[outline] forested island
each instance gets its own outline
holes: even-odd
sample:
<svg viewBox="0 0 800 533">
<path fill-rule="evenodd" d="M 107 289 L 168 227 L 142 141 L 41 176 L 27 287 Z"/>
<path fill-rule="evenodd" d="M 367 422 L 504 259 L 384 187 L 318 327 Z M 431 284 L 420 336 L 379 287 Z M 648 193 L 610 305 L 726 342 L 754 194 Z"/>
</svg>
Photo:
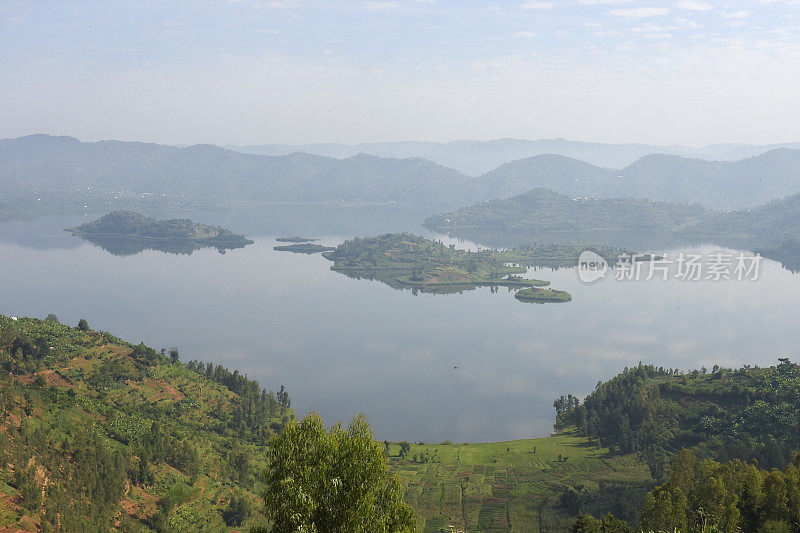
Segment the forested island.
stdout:
<svg viewBox="0 0 800 533">
<path fill-rule="evenodd" d="M 74 228 L 64 230 L 107 249 L 111 252 L 120 255 L 128 255 L 147 249 L 154 249 L 172 253 L 188 254 L 195 250 L 205 247 L 215 247 L 222 253 L 228 250 L 242 248 L 254 242 L 243 235 L 236 234 L 224 228 L 196 223 L 188 219 L 178 219 L 160 220 L 130 211 L 117 211 L 108 214 L 92 222 L 86 223 Z"/>
<path fill-rule="evenodd" d="M 493 250 L 487 250 L 474 252 L 456 249 L 454 245 L 447 246 L 439 242 L 404 233 L 348 240 L 323 255 L 334 263 L 331 269 L 357 279 L 372 279 L 381 281 L 394 288 L 416 290 L 429 293 L 453 293 L 485 286 L 515 289 L 528 289 L 532 292 L 541 291 L 550 282 L 520 277 L 528 271 L 524 252 L 518 252 L 512 256 Z"/>
<path fill-rule="evenodd" d="M 276 242 L 291 243 L 295 243 L 297 244 L 314 242 L 320 239 L 314 238 L 309 238 L 303 237 L 293 236 L 291 237 L 280 237 L 276 238 Z"/>
<path fill-rule="evenodd" d="M 562 531 L 631 533 L 635 531 L 796 531 L 800 507 L 800 393 L 800 367 L 783 357 L 776 366 L 684 371 L 639 364 L 599 386 L 583 400 L 568 394 L 555 400 L 557 433 L 546 438 L 479 444 L 376 442 L 363 417 L 356 417 L 347 429 L 335 425 L 326 430 L 317 414 L 296 423 L 285 388 L 272 393 L 235 370 L 197 361 L 182 362 L 177 348 L 157 350 L 92 329 L 85 319 L 72 328 L 51 315 L 45 319 L 0 317 L 0 497 L 3 501 L 0 526 L 18 530 L 220 531 L 239 527 L 268 532 L 271 524 L 308 524 L 323 518 L 308 501 L 325 501 L 333 470 L 348 464 L 347 479 L 368 480 L 372 491 L 346 506 L 353 511 L 329 518 L 345 525 L 361 513 L 376 512 L 388 531 Z M 298 495 L 285 480 L 301 475 L 309 492 Z M 294 510 L 292 515 L 280 514 L 286 506 Z"/>
<path fill-rule="evenodd" d="M 312 254 L 336 250 L 334 247 L 325 246 L 313 243 L 304 242 L 302 243 L 276 246 L 272 248 L 277 251 L 284 251 L 307 254 Z"/>
</svg>

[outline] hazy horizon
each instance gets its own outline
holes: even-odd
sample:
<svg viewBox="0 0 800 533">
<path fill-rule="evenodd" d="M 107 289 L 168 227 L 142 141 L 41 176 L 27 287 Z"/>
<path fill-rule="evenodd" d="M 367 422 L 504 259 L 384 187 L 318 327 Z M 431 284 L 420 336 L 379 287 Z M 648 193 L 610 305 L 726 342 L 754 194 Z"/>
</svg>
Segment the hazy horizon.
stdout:
<svg viewBox="0 0 800 533">
<path fill-rule="evenodd" d="M 532 138 L 510 137 L 500 137 L 480 139 L 472 138 L 458 138 L 438 140 L 398 139 L 347 142 L 343 141 L 313 141 L 298 143 L 276 141 L 272 142 L 240 143 L 199 141 L 191 143 L 187 142 L 169 143 L 137 138 L 117 138 L 105 137 L 87 138 L 81 137 L 65 132 L 46 132 L 38 131 L 24 134 L 0 137 L 0 140 L 9 140 L 40 135 L 55 137 L 69 137 L 85 143 L 91 143 L 108 141 L 117 142 L 155 144 L 180 148 L 197 145 L 207 144 L 217 146 L 221 148 L 259 146 L 295 146 L 338 145 L 352 147 L 371 144 L 393 144 L 414 143 L 447 144 L 464 142 L 469 143 L 488 143 L 501 141 L 544 142 L 562 141 L 573 143 L 601 144 L 612 145 L 641 145 L 666 147 L 701 148 L 718 145 L 729 145 L 768 146 L 800 143 L 800 138 L 759 143 L 750 143 L 742 141 L 711 142 L 702 144 L 696 144 L 674 143 L 664 144 L 633 140 L 629 141 L 593 140 L 578 138 L 548 137 Z"/>
<path fill-rule="evenodd" d="M 562 138 L 596 142 L 702 146 L 719 143 L 770 144 L 795 141 L 799 111 L 793 90 L 800 78 L 800 37 L 795 30 L 800 14 L 798 0 L 714 1 L 593 0 L 496 2 L 423 0 L 321 2 L 288 0 L 232 1 L 108 4 L 94 1 L 78 5 L 12 1 L 0 6 L 0 41 L 7 52 L 0 63 L 0 137 L 11 138 L 34 133 L 68 134 L 84 140 L 119 139 L 178 145 L 201 143 L 228 145 L 392 142 L 405 139 L 439 142 L 455 139 Z"/>
</svg>

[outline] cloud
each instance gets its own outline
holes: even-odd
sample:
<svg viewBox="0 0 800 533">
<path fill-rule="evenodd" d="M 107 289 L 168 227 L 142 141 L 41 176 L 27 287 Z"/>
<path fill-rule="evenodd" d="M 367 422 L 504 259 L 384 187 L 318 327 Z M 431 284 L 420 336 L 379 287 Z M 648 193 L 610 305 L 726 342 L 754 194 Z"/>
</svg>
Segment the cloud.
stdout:
<svg viewBox="0 0 800 533">
<path fill-rule="evenodd" d="M 279 0 L 271 0 L 273 1 L 259 2 L 255 2 L 251 4 L 251 7 L 258 9 L 277 9 L 281 10 L 286 9 L 293 9 L 297 7 L 297 3 L 293 1 Z"/>
<path fill-rule="evenodd" d="M 713 9 L 713 6 L 707 3 L 696 1 L 689 0 L 685 1 L 681 1 L 676 4 L 676 8 L 692 11 L 709 11 Z"/>
<path fill-rule="evenodd" d="M 666 15 L 669 11 L 669 8 L 659 7 L 643 7 L 641 8 L 615 9 L 610 11 L 610 14 L 614 16 L 628 18 L 646 18 Z"/>
<path fill-rule="evenodd" d="M 524 38 L 533 38 L 538 36 L 539 35 L 535 32 L 529 31 L 520 31 L 513 34 L 515 37 Z"/>
<path fill-rule="evenodd" d="M 385 10 L 394 9 L 399 7 L 398 3 L 393 1 L 379 0 L 371 0 L 364 3 L 365 9 L 374 11 L 379 10 Z"/>
<path fill-rule="evenodd" d="M 579 0 L 578 3 L 582 5 L 615 5 L 632 3 L 635 0 Z"/>
<path fill-rule="evenodd" d="M 529 1 L 522 4 L 521 7 L 522 9 L 537 10 L 547 10 L 552 9 L 556 5 L 552 2 Z"/>
<path fill-rule="evenodd" d="M 741 10 L 733 12 L 727 13 L 723 13 L 723 17 L 727 19 L 738 20 L 742 20 L 751 16 L 751 12 L 746 10 Z"/>
</svg>

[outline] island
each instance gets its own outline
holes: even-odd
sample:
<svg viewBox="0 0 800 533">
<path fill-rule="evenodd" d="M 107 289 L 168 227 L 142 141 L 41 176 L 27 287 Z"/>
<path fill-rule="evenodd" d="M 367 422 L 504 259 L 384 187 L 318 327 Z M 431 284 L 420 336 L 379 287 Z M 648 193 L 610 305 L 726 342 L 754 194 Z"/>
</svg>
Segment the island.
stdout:
<svg viewBox="0 0 800 533">
<path fill-rule="evenodd" d="M 394 288 L 405 289 L 428 293 L 454 293 L 474 289 L 481 286 L 506 287 L 511 290 L 526 289 L 532 290 L 549 285 L 548 281 L 520 277 L 529 270 L 526 265 L 510 262 L 506 252 L 494 250 L 484 250 L 475 252 L 456 249 L 454 245 L 447 246 L 440 242 L 405 233 L 400 233 L 348 240 L 322 255 L 334 263 L 331 269 L 353 278 L 378 280 Z"/>
<path fill-rule="evenodd" d="M 147 249 L 151 249 L 178 254 L 190 254 L 195 250 L 205 247 L 214 247 L 221 253 L 233 249 L 242 248 L 254 242 L 243 235 L 233 233 L 224 228 L 196 223 L 188 219 L 179 219 L 159 220 L 131 211 L 117 211 L 108 214 L 92 222 L 86 223 L 74 228 L 64 229 L 117 255 L 130 255 Z"/>
<path fill-rule="evenodd" d="M 570 293 L 563 291 L 546 288 L 533 287 L 520 290 L 515 293 L 515 298 L 520 301 L 530 303 L 562 303 L 572 301 L 572 297 Z"/>
<path fill-rule="evenodd" d="M 280 237 L 276 238 L 276 242 L 295 243 L 308 243 L 320 240 L 317 238 L 309 238 L 294 236 L 290 237 Z"/>
<path fill-rule="evenodd" d="M 305 242 L 303 243 L 285 245 L 281 245 L 273 247 L 274 250 L 279 251 L 284 251 L 296 253 L 311 254 L 336 250 L 334 249 L 336 248 L 312 243 Z"/>
</svg>

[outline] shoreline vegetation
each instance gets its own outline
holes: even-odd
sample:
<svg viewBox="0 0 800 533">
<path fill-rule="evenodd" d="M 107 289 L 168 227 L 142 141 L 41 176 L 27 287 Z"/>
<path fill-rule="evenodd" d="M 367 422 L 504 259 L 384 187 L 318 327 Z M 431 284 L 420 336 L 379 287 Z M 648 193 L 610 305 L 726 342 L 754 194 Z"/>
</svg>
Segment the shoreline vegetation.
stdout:
<svg viewBox="0 0 800 533">
<path fill-rule="evenodd" d="M 131 211 L 115 211 L 96 220 L 73 228 L 68 228 L 64 230 L 98 245 L 113 253 L 120 255 L 129 255 L 147 249 L 153 249 L 172 253 L 189 254 L 193 251 L 205 247 L 215 247 L 221 254 L 228 250 L 242 248 L 255 242 L 242 235 L 236 234 L 224 228 L 196 223 L 188 219 L 179 219 L 159 220 Z"/>
</svg>

